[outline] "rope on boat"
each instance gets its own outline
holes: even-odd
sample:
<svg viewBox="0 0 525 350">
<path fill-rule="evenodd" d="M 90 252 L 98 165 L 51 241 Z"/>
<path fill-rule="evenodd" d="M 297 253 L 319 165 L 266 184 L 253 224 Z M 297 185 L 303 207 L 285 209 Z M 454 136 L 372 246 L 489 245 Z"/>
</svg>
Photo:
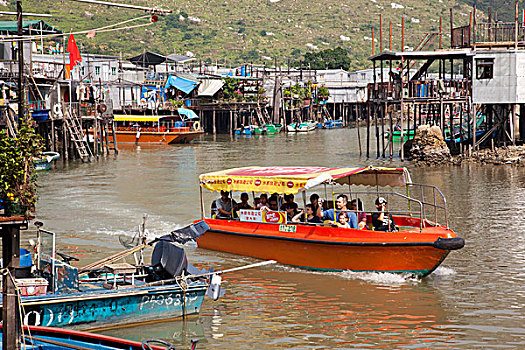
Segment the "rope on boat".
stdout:
<svg viewBox="0 0 525 350">
<path fill-rule="evenodd" d="M 201 277 L 205 277 L 213 275 L 217 275 L 225 273 L 237 271 L 251 268 L 263 266 L 278 263 L 274 260 L 270 260 L 238 267 L 228 269 L 220 271 L 213 271 L 207 272 L 200 274 L 192 275 L 178 276 L 172 279 L 157 281 L 153 282 L 143 285 L 143 287 L 158 286 L 169 284 L 180 281 L 184 280 L 185 281 L 189 279 L 193 279 Z"/>
</svg>

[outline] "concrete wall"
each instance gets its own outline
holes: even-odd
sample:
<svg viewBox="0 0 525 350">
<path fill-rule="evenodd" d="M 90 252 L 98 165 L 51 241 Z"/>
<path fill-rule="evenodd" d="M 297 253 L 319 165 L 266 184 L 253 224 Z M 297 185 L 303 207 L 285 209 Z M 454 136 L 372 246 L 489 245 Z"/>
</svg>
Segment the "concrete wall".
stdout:
<svg viewBox="0 0 525 350">
<path fill-rule="evenodd" d="M 472 90 L 473 102 L 477 104 L 504 104 L 525 103 L 525 51 L 516 51 L 511 50 L 505 51 L 495 51 L 477 52 L 474 57 Z M 489 79 L 477 79 L 477 61 L 485 58 L 494 59 L 493 74 L 493 78 Z"/>
</svg>

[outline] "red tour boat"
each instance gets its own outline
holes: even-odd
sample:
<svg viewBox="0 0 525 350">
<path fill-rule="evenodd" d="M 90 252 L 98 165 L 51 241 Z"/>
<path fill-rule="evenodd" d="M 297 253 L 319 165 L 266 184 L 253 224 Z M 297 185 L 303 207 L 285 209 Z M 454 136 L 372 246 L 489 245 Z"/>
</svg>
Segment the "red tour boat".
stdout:
<svg viewBox="0 0 525 350">
<path fill-rule="evenodd" d="M 456 235 L 449 227 L 445 197 L 437 187 L 412 183 L 407 168 L 384 168 L 370 167 L 348 168 L 304 167 L 244 167 L 209 173 L 200 175 L 202 220 L 211 228 L 196 239 L 199 247 L 276 261 L 281 263 L 314 270 L 333 271 L 345 270 L 398 273 L 410 273 L 422 277 L 428 275 L 440 265 L 451 250 L 459 249 L 464 246 L 464 240 Z M 316 224 L 290 221 L 283 211 L 240 210 L 234 218 L 224 219 L 205 217 L 203 189 L 218 192 L 222 191 L 275 194 L 303 194 L 299 206 L 306 205 L 307 193 L 312 194 L 317 186 L 317 191 L 329 197 L 323 204 L 323 210 L 334 208 L 335 196 L 343 193 L 350 199 L 359 198 L 364 203 L 371 203 L 373 208 L 356 213 L 358 217 L 366 213 L 368 229 L 339 228 L 334 220 Z M 379 196 L 387 200 L 386 214 L 392 216 L 398 229 L 390 232 L 372 230 L 371 215 L 380 211 L 372 204 Z"/>
</svg>

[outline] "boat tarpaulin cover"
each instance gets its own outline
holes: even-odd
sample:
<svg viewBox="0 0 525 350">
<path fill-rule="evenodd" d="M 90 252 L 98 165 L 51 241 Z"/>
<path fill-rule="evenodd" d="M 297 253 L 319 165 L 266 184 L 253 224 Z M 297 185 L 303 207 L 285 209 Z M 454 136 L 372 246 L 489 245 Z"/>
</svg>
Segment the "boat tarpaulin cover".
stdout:
<svg viewBox="0 0 525 350">
<path fill-rule="evenodd" d="M 170 88 L 168 87 L 172 86 L 179 90 L 184 92 L 184 93 L 188 94 L 195 89 L 195 88 L 198 84 L 198 82 L 193 81 L 176 76 L 170 75 L 166 82 L 165 89 Z"/>
<path fill-rule="evenodd" d="M 219 79 L 211 79 L 209 80 L 203 80 L 199 86 L 198 89 L 198 96 L 212 96 L 216 93 L 223 87 L 224 83 L 224 81 Z"/>
<path fill-rule="evenodd" d="M 182 115 L 186 116 L 187 119 L 199 119 L 199 117 L 193 110 L 184 108 L 178 108 L 177 110 L 180 115 Z"/>
<path fill-rule="evenodd" d="M 310 188 L 318 184 L 334 181 L 342 185 L 389 186 L 404 186 L 411 181 L 407 168 L 379 168 L 375 167 L 347 168 L 307 167 L 249 167 L 229 169 L 200 175 L 199 180 L 202 187 L 212 191 L 238 191 L 289 194 L 295 194 Z"/>
</svg>

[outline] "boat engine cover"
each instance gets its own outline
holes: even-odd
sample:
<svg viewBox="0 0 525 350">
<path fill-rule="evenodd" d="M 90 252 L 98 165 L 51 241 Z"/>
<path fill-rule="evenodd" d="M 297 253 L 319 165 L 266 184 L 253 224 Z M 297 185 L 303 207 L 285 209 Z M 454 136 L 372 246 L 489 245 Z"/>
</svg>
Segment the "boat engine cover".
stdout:
<svg viewBox="0 0 525 350">
<path fill-rule="evenodd" d="M 184 249 L 177 246 L 169 242 L 163 241 L 159 241 L 154 248 L 151 259 L 151 264 L 154 270 L 161 279 L 169 279 L 181 275 L 183 271 L 187 269 L 188 263 Z"/>
</svg>

